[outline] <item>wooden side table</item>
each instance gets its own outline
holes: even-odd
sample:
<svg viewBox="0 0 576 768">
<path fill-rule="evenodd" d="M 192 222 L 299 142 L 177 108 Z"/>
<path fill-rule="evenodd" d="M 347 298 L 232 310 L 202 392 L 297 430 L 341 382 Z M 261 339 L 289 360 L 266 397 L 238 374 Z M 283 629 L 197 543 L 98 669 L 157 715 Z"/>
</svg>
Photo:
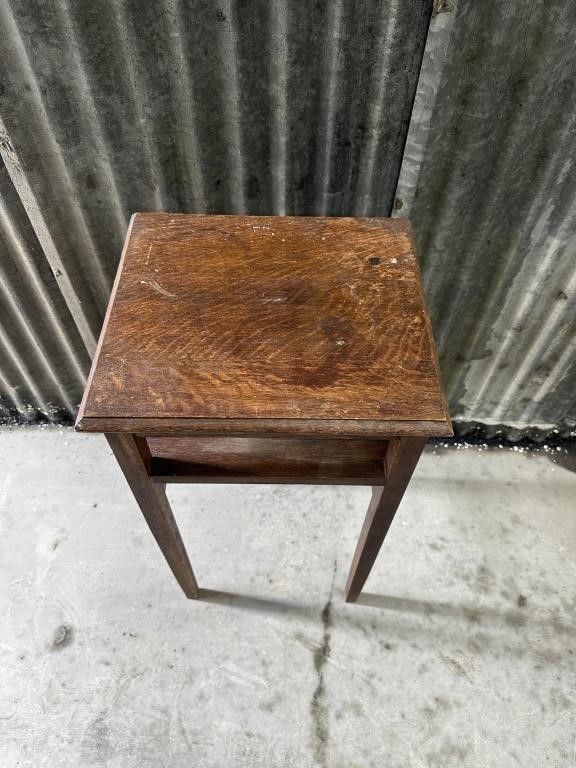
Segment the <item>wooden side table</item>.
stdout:
<svg viewBox="0 0 576 768">
<path fill-rule="evenodd" d="M 344 593 L 353 602 L 362 589 L 427 439 L 452 433 L 442 393 L 433 343 L 423 301 L 419 271 L 408 222 L 386 219 L 221 216 L 151 213 L 132 218 L 99 343 L 76 426 L 80 432 L 104 432 L 146 520 L 178 582 L 188 597 L 198 598 L 198 586 L 164 490 L 167 482 L 356 484 L 373 486 L 373 493 Z"/>
</svg>

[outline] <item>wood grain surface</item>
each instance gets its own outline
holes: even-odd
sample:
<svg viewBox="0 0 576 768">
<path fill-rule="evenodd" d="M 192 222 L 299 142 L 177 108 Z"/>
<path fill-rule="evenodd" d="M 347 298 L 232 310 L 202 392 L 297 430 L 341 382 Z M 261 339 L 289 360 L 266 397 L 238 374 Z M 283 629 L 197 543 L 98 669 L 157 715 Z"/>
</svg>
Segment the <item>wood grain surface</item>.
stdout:
<svg viewBox="0 0 576 768">
<path fill-rule="evenodd" d="M 270 430 L 292 420 L 319 423 L 357 422 L 361 433 L 363 421 L 377 425 L 376 434 L 394 434 L 389 425 L 408 422 L 410 434 L 451 434 L 451 430 L 440 386 L 434 349 L 422 297 L 419 271 L 408 222 L 388 219 L 216 216 L 178 214 L 137 214 L 133 220 L 77 426 L 83 431 L 124 431 L 142 423 L 145 434 L 187 432 L 199 421 L 205 425 L 230 421 L 271 420 Z"/>
<path fill-rule="evenodd" d="M 188 598 L 198 598 L 198 586 L 168 500 L 162 484 L 152 482 L 148 474 L 150 457 L 145 442 L 130 435 L 109 434 L 106 438 L 130 487 L 148 525 L 174 575 Z"/>
<path fill-rule="evenodd" d="M 354 602 L 362 589 L 375 561 L 426 443 L 426 439 L 402 437 L 393 439 L 389 442 L 385 457 L 386 483 L 381 486 L 375 485 L 369 506 L 356 548 L 345 589 L 345 598 L 347 602 Z"/>
<path fill-rule="evenodd" d="M 76 430 L 91 432 L 120 432 L 141 435 L 168 436 L 172 435 L 201 436 L 207 435 L 220 436 L 248 436 L 253 435 L 270 436 L 274 435 L 312 437 L 328 436 L 345 437 L 363 437 L 379 439 L 389 436 L 405 435 L 423 436 L 445 436 L 449 434 L 447 422 L 413 420 L 287 419 L 240 419 L 164 418 L 158 416 L 146 418 L 130 418 L 96 417 L 88 419 L 78 419 Z"/>
<path fill-rule="evenodd" d="M 385 458 L 388 442 L 381 440 L 278 438 L 223 437 L 209 438 L 172 437 L 168 438 L 148 438 L 148 444 L 151 456 L 150 471 L 154 480 L 162 482 L 245 483 L 263 482 L 325 484 L 370 485 L 384 484 L 385 475 Z"/>
</svg>

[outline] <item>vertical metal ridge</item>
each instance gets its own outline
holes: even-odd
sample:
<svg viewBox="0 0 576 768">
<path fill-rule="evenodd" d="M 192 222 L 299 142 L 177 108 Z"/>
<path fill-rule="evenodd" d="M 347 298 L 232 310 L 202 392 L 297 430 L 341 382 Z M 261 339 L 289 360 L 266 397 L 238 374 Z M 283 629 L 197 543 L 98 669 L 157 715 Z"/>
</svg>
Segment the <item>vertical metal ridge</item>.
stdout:
<svg viewBox="0 0 576 768">
<path fill-rule="evenodd" d="M 451 5 L 449 12 L 432 14 L 426 39 L 425 48 L 406 140 L 396 192 L 396 206 L 391 215 L 395 217 L 406 218 L 410 217 L 412 205 L 418 182 L 419 173 L 428 151 L 428 144 L 432 134 L 432 119 L 446 60 L 450 46 L 450 41 L 458 16 L 459 11 L 457 5 Z"/>
<path fill-rule="evenodd" d="M 323 216 L 328 214 L 328 190 L 330 185 L 335 123 L 335 114 L 337 99 L 336 91 L 340 76 L 339 69 L 341 27 L 342 21 L 342 0 L 333 0 L 329 5 L 329 14 L 325 38 L 323 44 L 323 52 L 321 69 L 322 81 L 320 102 L 322 107 L 320 111 L 318 132 L 315 181 L 317 190 L 315 204 L 317 214 Z"/>
<path fill-rule="evenodd" d="M 563 378 L 567 377 L 571 368 L 575 368 L 576 352 L 576 320 L 575 303 L 573 300 L 571 309 L 572 323 L 572 333 L 568 334 L 567 340 L 549 371 L 548 375 L 542 381 L 534 393 L 531 401 L 526 405 L 519 418 L 522 424 L 529 424 L 535 419 L 539 418 L 539 414 L 548 397 L 554 394 Z M 559 424 L 567 416 L 571 421 L 575 417 L 569 413 L 574 404 L 569 398 L 569 393 L 567 399 L 559 404 L 562 409 L 558 411 L 556 418 Z M 564 331 L 564 324 L 557 321 L 553 330 L 554 335 Z M 576 292 L 576 270 L 570 284 L 572 291 Z"/>
<path fill-rule="evenodd" d="M 164 185 L 164 179 L 160 167 L 158 156 L 144 109 L 145 97 L 141 90 L 141 84 L 138 78 L 135 63 L 137 59 L 137 54 L 132 27 L 125 12 L 124 0 L 118 0 L 110 5 L 110 12 L 118 39 L 127 86 L 127 94 L 136 119 L 136 130 L 142 138 L 142 143 L 145 149 L 144 156 L 150 182 L 153 188 L 152 205 L 154 210 L 162 211 L 167 197 Z"/>
<path fill-rule="evenodd" d="M 489 239 L 489 234 L 501 210 L 500 192 L 505 188 L 506 181 L 516 164 L 518 147 L 515 141 L 496 148 L 493 164 L 494 168 L 482 197 L 478 202 L 475 211 L 477 222 L 475 236 L 478 240 Z M 504 291 L 509 292 L 519 265 L 515 249 L 510 249 L 507 254 L 505 269 L 495 273 L 488 299 L 483 308 L 484 320 L 477 323 L 476 331 L 470 343 L 470 347 L 474 348 L 485 334 L 486 324 L 502 303 Z M 557 155 L 546 169 L 541 179 L 537 180 L 537 187 L 542 191 L 542 195 L 536 195 L 523 216 L 522 224 L 528 223 L 528 227 L 536 216 L 539 209 L 549 209 L 549 203 L 544 203 L 546 191 L 557 176 L 555 163 L 561 159 Z M 458 320 L 457 304 L 453 301 L 444 315 L 438 342 L 441 349 L 445 348 Z M 509 135 L 513 135 L 516 127 L 525 124 L 526 113 L 531 114 L 536 107 L 528 93 L 523 108 L 517 111 L 507 127 Z M 576 124 L 576 116 L 570 116 L 568 130 L 564 130 L 559 143 L 565 147 L 566 140 Z M 540 259 L 542 242 L 530 242 L 530 251 L 534 258 Z M 538 286 L 545 273 L 538 265 L 538 277 L 532 281 L 534 287 Z M 530 310 L 522 300 L 517 311 L 518 315 Z M 503 343 L 499 350 L 499 355 L 505 355 L 508 348 Z M 524 227 L 520 226 L 519 233 L 522 239 Z M 537 232 L 538 224 L 531 232 Z M 463 279 L 465 273 L 461 273 L 459 279 Z M 429 248 L 434 249 L 434 240 Z M 534 240 L 532 233 L 529 240 Z M 486 381 L 491 377 L 488 373 Z"/>
<path fill-rule="evenodd" d="M 27 421 L 32 421 L 34 418 L 34 409 L 30 409 L 26 404 L 18 392 L 19 384 L 11 384 L 3 370 L 7 368 L 5 360 L 0 369 L 0 420 L 5 419 L 9 419 L 15 412 L 22 418 Z"/>
<path fill-rule="evenodd" d="M 36 348 L 45 373 L 61 391 L 66 402 L 72 407 L 66 397 L 64 381 L 60 380 L 50 364 L 50 352 L 40 340 L 38 330 L 34 325 L 41 321 L 49 331 L 51 343 L 58 343 L 65 357 L 70 370 L 79 385 L 83 385 L 85 381 L 84 367 L 56 312 L 47 290 L 17 234 L 15 225 L 0 195 L 0 239 L 4 244 L 4 252 L 11 251 L 17 260 L 20 270 L 20 274 L 24 276 L 26 288 L 34 300 L 33 307 L 27 306 L 17 294 L 5 272 L 6 256 L 0 261 L 0 273 L 2 277 L 0 289 L 4 297 L 4 306 L 10 308 L 28 339 L 31 348 Z"/>
<path fill-rule="evenodd" d="M 354 211 L 357 216 L 367 216 L 373 207 L 372 189 L 378 145 L 381 137 L 381 128 L 385 97 L 385 93 L 389 85 L 391 63 L 394 59 L 394 50 L 392 43 L 397 28 L 396 24 L 399 4 L 403 0 L 392 0 L 388 4 L 382 5 L 380 17 L 380 28 L 378 32 L 378 45 L 379 51 L 370 89 L 370 94 L 367 106 L 366 125 L 366 140 L 361 148 L 358 171 L 358 181 L 355 194 L 355 202 Z"/>
<path fill-rule="evenodd" d="M 188 63 L 185 49 L 184 18 L 181 13 L 178 0 L 163 0 L 165 10 L 162 17 L 166 25 L 168 45 L 165 52 L 169 60 L 168 72 L 171 91 L 174 96 L 174 104 L 179 130 L 178 139 L 182 146 L 185 173 L 183 179 L 188 188 L 187 201 L 188 210 L 196 212 L 206 212 L 206 205 L 200 147 L 197 135 L 193 76 Z"/>
<path fill-rule="evenodd" d="M 221 50 L 220 55 L 223 77 L 220 85 L 221 89 L 222 110 L 224 119 L 224 133 L 230 171 L 230 176 L 228 186 L 230 199 L 231 213 L 246 214 L 246 173 L 244 163 L 244 150 L 242 132 L 241 93 L 238 54 L 239 49 L 238 38 L 238 23 L 236 15 L 237 5 L 231 0 L 223 0 L 222 7 L 223 21 L 218 25 Z"/>
<path fill-rule="evenodd" d="M 529 423 L 529 419 L 536 413 L 538 405 L 545 395 L 549 394 L 557 387 L 559 378 L 566 372 L 569 363 L 573 363 L 576 346 L 576 340 L 573 336 L 567 339 L 567 343 L 555 363 L 547 353 L 550 345 L 560 334 L 564 334 L 566 323 L 566 309 L 562 313 L 558 312 L 554 313 L 544 325 L 531 346 L 530 352 L 515 370 L 499 398 L 498 404 L 494 411 L 493 419 L 498 420 L 505 418 L 525 385 L 534 375 L 535 361 L 541 362 L 545 360 L 551 364 L 546 378 L 539 377 L 534 380 L 532 388 L 533 392 L 530 402 L 522 406 L 518 414 L 518 420 L 525 423 Z M 568 286 L 572 291 L 576 290 L 576 274 Z M 570 408 L 570 402 L 566 401 L 563 412 L 559 409 L 559 415 L 563 416 L 566 410 Z M 560 402 L 560 408 L 564 405 Z"/>
<path fill-rule="evenodd" d="M 469 408 L 475 409 L 479 407 L 488 388 L 493 387 L 499 366 L 509 358 L 513 346 L 519 343 L 517 328 L 530 323 L 548 277 L 558 264 L 559 251 L 563 246 L 563 240 L 558 236 L 547 242 L 539 242 L 529 255 L 527 263 L 520 266 L 513 276 L 509 277 L 510 283 L 506 303 L 513 305 L 510 318 L 506 320 L 507 329 L 502 331 L 502 338 L 484 369 L 483 383 L 478 387 Z M 566 306 L 557 302 L 550 302 L 551 310 L 536 323 L 525 354 L 512 374 L 503 381 L 498 397 L 498 403 L 494 409 L 494 419 L 500 419 L 507 411 L 512 397 L 516 394 L 521 382 L 525 381 L 534 365 L 534 361 L 540 359 L 552 339 L 564 327 Z M 576 271 L 566 285 L 567 280 L 562 280 L 567 296 L 573 296 L 576 289 Z M 518 268 L 518 261 L 516 257 L 509 260 L 508 274 L 513 267 Z M 573 205 L 568 220 L 574 221 L 576 213 L 576 205 Z M 531 273 L 528 282 L 523 274 L 524 269 L 529 269 Z M 548 218 L 551 212 L 545 208 L 543 218 Z M 478 333 L 471 346 L 478 342 Z M 496 308 L 492 306 L 492 317 Z M 533 217 L 529 213 L 528 220 Z M 531 207 L 530 212 L 535 213 Z"/>
<path fill-rule="evenodd" d="M 97 160 L 93 167 L 93 173 L 97 175 L 106 192 L 111 216 L 111 224 L 115 227 L 118 239 L 122 240 L 128 224 L 128 219 L 117 180 L 110 162 L 110 146 L 103 132 L 98 111 L 95 105 L 92 93 L 91 84 L 86 74 L 83 62 L 83 56 L 88 54 L 78 44 L 78 40 L 70 12 L 69 0 L 61 0 L 56 5 L 55 9 L 57 20 L 68 45 L 66 60 L 74 85 L 82 95 L 83 107 L 83 122 L 87 127 Z"/>
<path fill-rule="evenodd" d="M 0 412 L 8 416 L 18 412 L 26 420 L 34 419 L 38 413 L 51 420 L 56 420 L 64 410 L 72 417 L 85 380 L 85 372 L 88 362 L 80 337 L 59 291 L 15 189 L 4 166 L 0 165 L 0 366 L 2 376 L 0 395 Z"/>
<path fill-rule="evenodd" d="M 33 399 L 37 402 L 44 413 L 48 413 L 47 397 L 39 387 L 39 381 L 45 381 L 58 391 L 61 402 L 70 415 L 74 413 L 74 405 L 71 401 L 66 391 L 66 382 L 59 379 L 55 370 L 52 366 L 50 356 L 46 354 L 44 346 L 34 334 L 30 320 L 25 313 L 21 312 L 14 295 L 12 287 L 8 285 L 5 275 L 2 275 L 2 283 L 0 287 L 0 299 L 4 307 L 4 323 L 11 318 L 13 331 L 11 337 L 0 328 L 0 333 L 5 352 L 12 361 Z M 18 341 L 20 350 L 15 346 Z"/>
<path fill-rule="evenodd" d="M 63 297 L 70 311 L 74 318 L 79 332 L 89 353 L 92 354 L 96 347 L 96 340 L 84 311 L 80 300 L 65 267 L 38 205 L 35 197 L 11 145 L 5 147 L 1 137 L 7 135 L 0 119 L 0 145 L 5 151 L 0 150 L 0 154 L 13 183 L 17 191 L 38 239 L 42 246 L 45 256 L 56 279 Z"/>
<path fill-rule="evenodd" d="M 272 188 L 271 195 L 272 212 L 277 215 L 286 215 L 287 160 L 288 120 L 287 85 L 288 45 L 286 6 L 284 0 L 272 0 L 270 8 L 270 91 L 272 118 L 271 123 L 271 158 Z"/>
<path fill-rule="evenodd" d="M 104 272 L 82 211 L 78 204 L 78 197 L 63 154 L 54 136 L 49 118 L 44 106 L 43 97 L 16 22 L 4 3 L 0 5 L 0 23 L 9 42 L 3 47 L 7 65 L 19 73 L 20 77 L 29 87 L 29 96 L 26 102 L 27 122 L 33 127 L 35 141 L 43 147 L 42 160 L 46 181 L 51 180 L 58 189 L 61 200 L 66 202 L 66 208 L 70 214 L 70 223 L 75 226 L 78 242 L 85 256 L 86 268 L 92 275 L 96 289 L 95 293 L 103 310 L 111 285 Z M 77 320 L 88 350 L 94 350 L 94 337 L 68 276 L 67 271 L 57 249 L 42 212 L 48 201 L 39 202 L 29 183 L 23 170 L 27 165 L 18 158 L 16 148 L 5 122 L 0 122 L 0 130 L 7 139 L 0 143 L 0 151 L 32 224 L 41 243 L 71 311 Z"/>
<path fill-rule="evenodd" d="M 0 325 L 0 347 L 3 351 L 2 357 L 6 366 L 12 365 L 18 380 L 21 384 L 15 384 L 10 387 L 14 393 L 22 384 L 26 387 L 38 408 L 42 411 L 42 413 L 47 415 L 52 411 L 42 391 L 40 383 L 24 360 L 21 354 L 16 348 L 15 344 L 9 337 L 6 331 Z"/>
</svg>

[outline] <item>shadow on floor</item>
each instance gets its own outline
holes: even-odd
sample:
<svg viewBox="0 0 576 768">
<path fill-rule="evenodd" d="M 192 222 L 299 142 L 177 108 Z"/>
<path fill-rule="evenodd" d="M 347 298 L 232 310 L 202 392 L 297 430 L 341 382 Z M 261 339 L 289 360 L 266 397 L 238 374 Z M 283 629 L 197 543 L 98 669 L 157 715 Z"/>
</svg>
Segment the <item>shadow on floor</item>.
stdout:
<svg viewBox="0 0 576 768">
<path fill-rule="evenodd" d="M 361 610 L 354 609 L 363 607 L 381 609 L 392 614 L 405 613 L 436 619 L 446 618 L 460 620 L 470 627 L 490 626 L 494 629 L 515 630 L 521 631 L 546 626 L 558 634 L 576 638 L 576 624 L 567 621 L 557 611 L 545 616 L 534 616 L 527 598 L 519 594 L 515 606 L 498 608 L 480 604 L 455 604 L 374 594 L 363 592 L 355 604 L 342 604 L 346 614 L 341 615 L 343 620 L 366 630 L 373 625 L 372 618 L 363 620 Z M 318 617 L 319 606 L 215 590 L 201 589 L 199 600 L 208 603 L 265 614 L 271 614 L 310 619 L 316 621 Z"/>
<path fill-rule="evenodd" d="M 365 592 L 359 596 L 356 605 L 382 609 L 393 612 L 405 612 L 427 616 L 451 617 L 465 620 L 471 624 L 490 624 L 516 629 L 531 625 L 552 625 L 557 632 L 576 636 L 576 625 L 567 622 L 557 615 L 539 618 L 532 616 L 528 606 L 528 599 L 522 595 L 517 596 L 516 608 L 505 608 L 500 609 L 484 605 L 463 605 L 373 594 Z"/>
<path fill-rule="evenodd" d="M 296 615 L 308 618 L 314 618 L 318 613 L 319 607 L 292 602 L 239 594 L 216 590 L 200 589 L 198 599 L 204 602 L 235 608 L 263 613 L 267 613 L 287 615 Z"/>
<path fill-rule="evenodd" d="M 556 464 L 569 471 L 576 473 L 576 450 L 572 450 L 566 453 L 555 455 L 549 458 L 552 463 Z"/>
</svg>

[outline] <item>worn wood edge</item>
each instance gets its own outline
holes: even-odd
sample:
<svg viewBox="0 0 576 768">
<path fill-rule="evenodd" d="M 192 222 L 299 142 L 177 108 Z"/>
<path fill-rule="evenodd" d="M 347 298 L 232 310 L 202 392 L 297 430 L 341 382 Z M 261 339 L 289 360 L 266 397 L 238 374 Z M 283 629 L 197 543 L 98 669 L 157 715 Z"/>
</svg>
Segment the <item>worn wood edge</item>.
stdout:
<svg viewBox="0 0 576 768">
<path fill-rule="evenodd" d="M 281 219 L 287 221 L 322 221 L 328 219 L 355 222 L 369 222 L 375 225 L 380 225 L 393 232 L 400 232 L 410 237 L 412 231 L 409 220 L 402 218 L 378 216 L 332 216 L 300 215 L 294 216 L 235 214 L 217 214 L 195 213 L 142 211 L 133 214 L 133 217 L 137 216 L 143 219 L 156 220 L 180 218 L 221 218 L 243 220 L 249 219 L 267 221 Z M 147 221 L 143 221 L 144 227 Z"/>
<path fill-rule="evenodd" d="M 368 487 L 378 484 L 383 484 L 384 480 L 383 476 L 350 477 L 346 476 L 327 476 L 311 477 L 295 473 L 293 476 L 261 475 L 248 476 L 244 475 L 231 476 L 213 475 L 174 475 L 152 474 L 150 478 L 152 482 L 164 484 L 243 484 L 316 485 L 336 485 Z"/>
<path fill-rule="evenodd" d="M 410 220 L 404 219 L 406 223 L 406 232 L 410 242 L 415 259 L 415 266 L 418 278 L 417 282 L 424 316 L 431 345 L 432 358 L 446 422 L 450 427 L 450 434 L 444 434 L 438 436 L 449 437 L 453 436 L 453 432 L 448 405 L 444 389 L 442 383 L 442 377 L 434 335 L 427 307 L 426 297 L 424 292 L 422 276 L 420 266 L 413 228 Z"/>
<path fill-rule="evenodd" d="M 112 288 L 107 308 L 101 329 L 98 342 L 84 390 L 83 396 L 78 413 L 75 425 L 75 429 L 81 431 L 80 424 L 84 417 L 84 413 L 91 388 L 93 378 L 97 369 L 99 358 L 110 316 L 112 312 L 114 302 L 123 269 L 126 256 L 134 223 L 139 214 L 134 213 L 131 217 L 126 234 L 122 251 Z"/>
<path fill-rule="evenodd" d="M 168 437 L 176 435 L 196 436 L 209 435 L 215 436 L 290 435 L 370 437 L 381 438 L 400 436 L 429 437 L 451 437 L 453 432 L 449 421 L 432 421 L 410 420 L 391 421 L 360 420 L 278 419 L 167 418 L 147 417 L 133 418 L 111 417 L 91 417 L 79 415 L 76 425 L 77 431 L 94 433 L 109 432 L 130 432 L 150 436 L 163 436 Z"/>
<path fill-rule="evenodd" d="M 273 432 L 280 435 L 324 435 L 389 437 L 406 435 L 428 437 L 451 437 L 453 432 L 444 392 L 442 387 L 436 347 L 427 310 L 411 223 L 408 219 L 381 217 L 331 217 L 351 221 L 359 220 L 383 225 L 392 230 L 400 231 L 407 236 L 415 258 L 419 289 L 422 303 L 445 420 L 409 420 L 393 421 L 332 419 L 332 420 L 306 419 L 202 418 L 112 417 L 86 416 L 85 412 L 93 378 L 98 365 L 99 357 L 121 277 L 132 232 L 136 219 L 156 218 L 161 219 L 177 216 L 206 218 L 208 214 L 173 213 L 165 212 L 136 212 L 131 216 L 107 309 L 76 421 L 75 429 L 80 432 L 137 432 L 156 436 L 182 434 L 201 436 L 207 434 L 224 436 L 258 434 Z M 326 217 L 310 216 L 279 217 L 275 216 L 253 216 L 249 218 L 267 220 L 276 218 L 320 220 Z M 237 215 L 232 218 L 245 219 L 245 215 Z"/>
</svg>

